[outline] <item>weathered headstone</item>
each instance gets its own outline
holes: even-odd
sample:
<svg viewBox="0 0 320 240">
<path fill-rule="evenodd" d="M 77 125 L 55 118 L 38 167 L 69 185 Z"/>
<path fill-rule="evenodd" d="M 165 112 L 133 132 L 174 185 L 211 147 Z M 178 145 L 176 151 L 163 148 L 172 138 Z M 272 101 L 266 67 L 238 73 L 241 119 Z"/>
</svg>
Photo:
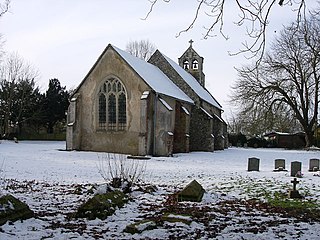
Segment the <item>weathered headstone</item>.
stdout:
<svg viewBox="0 0 320 240">
<path fill-rule="evenodd" d="M 185 201 L 200 202 L 202 199 L 203 195 L 205 191 L 201 185 L 195 180 L 194 180 L 188 184 L 182 191 L 178 193 L 177 197 L 179 202 L 181 201 Z"/>
<path fill-rule="evenodd" d="M 295 178 L 290 182 L 293 183 L 293 189 L 289 191 L 289 197 L 292 198 L 302 198 L 302 197 L 298 191 L 296 187 L 296 185 L 300 182 L 296 180 L 298 179 L 297 178 Z"/>
<path fill-rule="evenodd" d="M 285 159 L 275 159 L 275 170 L 273 171 L 287 171 L 285 168 Z"/>
<path fill-rule="evenodd" d="M 11 195 L 7 195 L 0 197 L 0 226 L 4 224 L 8 221 L 14 221 L 28 219 L 33 217 L 34 216 L 34 212 L 30 209 L 28 205 L 21 201 Z"/>
<path fill-rule="evenodd" d="M 259 167 L 260 159 L 258 158 L 252 157 L 248 159 L 248 171 L 259 171 Z"/>
<path fill-rule="evenodd" d="M 320 160 L 318 159 L 310 159 L 309 162 L 309 171 L 315 171 L 313 172 L 318 171 L 319 171 L 319 166 Z"/>
<path fill-rule="evenodd" d="M 124 204 L 128 202 L 128 197 L 122 192 L 118 190 L 114 191 L 105 193 L 106 194 L 97 194 L 92 197 L 82 204 L 73 215 L 76 218 L 86 218 L 90 220 L 92 220 L 98 218 L 102 220 L 106 219 L 107 217 L 113 215 L 117 208 L 120 208 L 124 206 Z"/>
<path fill-rule="evenodd" d="M 298 161 L 295 161 L 291 162 L 291 176 L 294 177 L 301 177 L 301 169 L 302 163 Z"/>
</svg>

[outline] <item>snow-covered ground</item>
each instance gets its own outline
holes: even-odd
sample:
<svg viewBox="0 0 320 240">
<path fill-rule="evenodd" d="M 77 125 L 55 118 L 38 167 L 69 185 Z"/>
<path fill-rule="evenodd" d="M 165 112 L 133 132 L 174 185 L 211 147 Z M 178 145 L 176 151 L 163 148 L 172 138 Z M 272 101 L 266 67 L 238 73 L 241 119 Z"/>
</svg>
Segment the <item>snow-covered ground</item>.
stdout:
<svg viewBox="0 0 320 240">
<path fill-rule="evenodd" d="M 264 202 L 266 193 L 280 192 L 285 193 L 292 187 L 290 172 L 290 161 L 301 161 L 303 178 L 299 178 L 298 190 L 306 197 L 305 201 L 309 200 L 320 206 L 320 173 L 308 172 L 310 158 L 320 158 L 320 151 L 302 151 L 278 149 L 255 149 L 233 148 L 212 153 L 196 152 L 185 154 L 177 154 L 172 157 L 153 157 L 149 160 L 138 160 L 146 163 L 146 171 L 143 181 L 156 185 L 159 189 L 154 193 L 133 192 L 131 201 L 105 220 L 92 220 L 68 218 L 69 214 L 75 211 L 78 206 L 91 196 L 89 190 L 93 184 L 99 184 L 105 181 L 99 173 L 99 164 L 106 154 L 91 152 L 64 151 L 66 142 L 21 141 L 17 144 L 10 141 L 2 141 L 0 145 L 0 177 L 6 180 L 1 182 L 2 194 L 10 193 L 27 203 L 36 214 L 36 217 L 22 222 L 8 223 L 0 227 L 0 239 L 146 239 L 168 239 L 172 238 L 191 239 L 201 238 L 232 239 L 320 239 L 320 220 L 304 220 L 260 207 L 245 200 L 258 199 Z M 127 225 L 160 214 L 166 203 L 168 196 L 182 188 L 195 178 L 206 190 L 203 201 L 199 203 L 184 203 L 185 209 L 190 209 L 189 215 L 190 223 L 178 222 L 174 223 L 166 222 L 155 229 L 132 235 L 123 231 Z M 260 159 L 260 172 L 247 172 L 249 157 L 256 157 Z M 286 168 L 289 172 L 273 172 L 275 159 L 286 159 Z M 196 217 L 195 211 L 203 212 Z"/>
</svg>

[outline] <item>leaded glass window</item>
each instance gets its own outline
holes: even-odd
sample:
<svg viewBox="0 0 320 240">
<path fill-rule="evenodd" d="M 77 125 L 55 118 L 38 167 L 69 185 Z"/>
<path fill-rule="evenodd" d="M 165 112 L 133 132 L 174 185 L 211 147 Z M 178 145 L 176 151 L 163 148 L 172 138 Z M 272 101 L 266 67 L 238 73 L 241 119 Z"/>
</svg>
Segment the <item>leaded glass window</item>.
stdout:
<svg viewBox="0 0 320 240">
<path fill-rule="evenodd" d="M 121 131 L 126 130 L 127 122 L 127 117 L 126 108 L 127 104 L 126 93 L 125 89 L 121 81 L 115 78 L 110 78 L 105 81 L 101 87 L 99 92 L 98 103 L 98 117 L 99 123 L 98 125 L 100 130 Z"/>
<path fill-rule="evenodd" d="M 126 126 L 126 98 L 124 93 L 122 93 L 119 95 L 118 102 L 119 117 L 118 120 L 119 120 L 118 125 L 119 130 L 124 130 Z"/>
<path fill-rule="evenodd" d="M 110 94 L 108 98 L 108 129 L 110 130 L 114 130 L 116 129 L 117 117 L 117 113 L 116 98 L 114 94 Z"/>
<path fill-rule="evenodd" d="M 104 94 L 102 93 L 100 93 L 99 96 L 99 114 L 98 112 L 99 116 L 99 128 L 105 128 L 106 126 L 106 99 Z"/>
</svg>

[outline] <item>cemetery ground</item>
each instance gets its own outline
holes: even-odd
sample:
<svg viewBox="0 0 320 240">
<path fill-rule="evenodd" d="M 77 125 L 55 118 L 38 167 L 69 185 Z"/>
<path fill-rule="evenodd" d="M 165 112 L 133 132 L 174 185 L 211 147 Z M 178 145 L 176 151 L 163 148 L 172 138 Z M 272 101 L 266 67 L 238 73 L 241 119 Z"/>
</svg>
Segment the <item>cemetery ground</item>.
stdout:
<svg viewBox="0 0 320 240">
<path fill-rule="evenodd" d="M 34 213 L 33 217 L 25 220 L 9 221 L 0 226 L 0 239 L 320 239 L 320 172 L 309 172 L 309 159 L 320 158 L 320 151 L 268 149 L 233 148 L 212 153 L 196 152 L 185 154 L 176 154 L 172 157 L 152 157 L 148 160 L 138 160 L 146 167 L 140 183 L 133 187 L 122 207 L 116 207 L 114 213 L 103 220 L 99 219 L 75 218 L 75 213 L 80 206 L 98 192 L 103 190 L 105 181 L 99 172 L 105 153 L 64 151 L 65 142 L 22 141 L 18 143 L 3 140 L 0 145 L 1 191 L 0 195 L 10 194 L 27 204 Z M 198 181 L 206 191 L 201 202 L 177 202 L 175 194 L 193 180 Z M 294 161 L 300 161 L 302 165 L 302 175 L 296 187 L 304 199 L 288 199 L 288 193 L 292 188 L 290 172 L 290 164 Z M 248 160 L 252 156 L 260 159 L 259 171 L 248 171 Z M 288 171 L 274 172 L 274 159 L 285 159 L 285 167 Z"/>
</svg>

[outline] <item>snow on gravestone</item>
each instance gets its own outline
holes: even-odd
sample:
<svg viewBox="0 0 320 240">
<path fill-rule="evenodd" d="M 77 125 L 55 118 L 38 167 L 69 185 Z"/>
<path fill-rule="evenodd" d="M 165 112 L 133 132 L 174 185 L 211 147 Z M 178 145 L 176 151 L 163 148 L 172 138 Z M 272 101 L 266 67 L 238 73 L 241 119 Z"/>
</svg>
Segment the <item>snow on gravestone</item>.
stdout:
<svg viewBox="0 0 320 240">
<path fill-rule="evenodd" d="M 302 163 L 298 161 L 294 161 L 292 162 L 291 163 L 291 177 L 301 177 L 301 169 Z"/>
<path fill-rule="evenodd" d="M 309 171 L 313 171 L 315 172 L 319 170 L 319 164 L 320 160 L 318 159 L 310 159 L 309 162 Z"/>
<path fill-rule="evenodd" d="M 259 171 L 259 167 L 260 159 L 255 157 L 252 157 L 248 159 L 248 171 Z"/>
<path fill-rule="evenodd" d="M 188 184 L 182 191 L 178 193 L 177 197 L 179 202 L 184 201 L 200 202 L 202 199 L 203 195 L 205 191 L 201 185 L 195 180 L 194 180 Z"/>
</svg>

